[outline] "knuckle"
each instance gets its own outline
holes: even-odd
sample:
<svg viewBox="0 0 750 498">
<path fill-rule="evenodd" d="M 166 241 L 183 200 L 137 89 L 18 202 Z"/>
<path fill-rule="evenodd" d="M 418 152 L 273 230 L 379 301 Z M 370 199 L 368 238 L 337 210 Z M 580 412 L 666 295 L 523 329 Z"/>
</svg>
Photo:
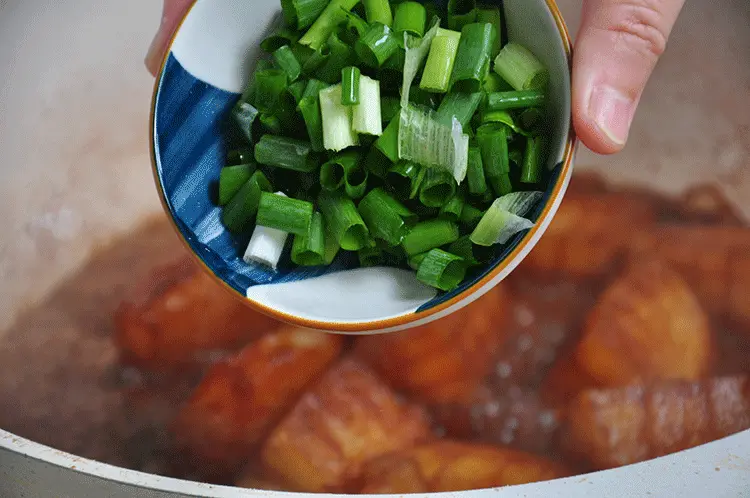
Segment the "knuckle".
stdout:
<svg viewBox="0 0 750 498">
<path fill-rule="evenodd" d="M 661 0 L 632 0 L 623 2 L 619 6 L 620 12 L 611 28 L 629 48 L 657 58 L 663 54 L 666 48 L 668 39 L 668 27 L 660 8 Z"/>
</svg>

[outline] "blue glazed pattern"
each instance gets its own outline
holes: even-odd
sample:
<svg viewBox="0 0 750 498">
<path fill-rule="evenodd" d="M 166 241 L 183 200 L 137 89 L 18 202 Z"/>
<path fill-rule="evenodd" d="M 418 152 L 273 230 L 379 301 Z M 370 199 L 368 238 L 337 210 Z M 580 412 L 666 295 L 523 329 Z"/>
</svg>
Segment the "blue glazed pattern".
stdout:
<svg viewBox="0 0 750 498">
<path fill-rule="evenodd" d="M 224 229 L 221 219 L 221 208 L 213 201 L 211 185 L 216 185 L 227 154 L 225 125 L 239 95 L 221 90 L 197 79 L 187 72 L 171 53 L 162 75 L 156 98 L 154 139 L 157 175 L 168 209 L 178 228 L 193 251 L 217 276 L 243 295 L 253 285 L 296 281 L 354 267 L 355 258 L 343 252 L 330 267 L 292 268 L 288 247 L 279 265 L 278 272 L 274 272 L 260 265 L 249 265 L 241 259 L 249 239 L 234 236 Z"/>
<path fill-rule="evenodd" d="M 225 163 L 227 134 L 232 132 L 225 129 L 232 109 L 240 95 L 221 90 L 199 80 L 187 72 L 171 53 L 164 68 L 156 98 L 154 139 L 157 176 L 170 214 L 182 235 L 196 255 L 220 278 L 243 296 L 251 286 L 296 281 L 358 267 L 356 254 L 342 252 L 330 267 L 295 268 L 290 261 L 290 243 L 286 248 L 276 273 L 260 265 L 246 264 L 242 258 L 249 238 L 236 237 L 225 230 L 221 221 L 221 210 L 213 199 L 220 172 Z M 514 249 L 527 236 L 525 232 L 517 235 L 507 244 L 499 249 L 492 263 L 473 274 L 456 290 L 441 294 L 421 307 L 417 312 L 427 310 L 463 292 L 485 276 Z M 562 169 L 559 164 L 552 172 L 547 191 L 529 218 L 536 222 L 549 199 Z"/>
</svg>

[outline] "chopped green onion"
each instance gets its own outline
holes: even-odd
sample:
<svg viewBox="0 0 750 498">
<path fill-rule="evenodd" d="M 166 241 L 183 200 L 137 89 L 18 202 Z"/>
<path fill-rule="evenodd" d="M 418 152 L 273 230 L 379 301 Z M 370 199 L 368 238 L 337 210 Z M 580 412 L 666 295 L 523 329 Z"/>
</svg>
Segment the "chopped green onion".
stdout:
<svg viewBox="0 0 750 498">
<path fill-rule="evenodd" d="M 394 53 L 380 68 L 380 74 L 391 72 L 395 79 L 398 79 L 400 84 L 402 74 L 404 71 L 404 66 L 406 58 L 406 49 L 399 47 Z M 398 90 L 395 83 L 394 85 L 394 91 Z M 399 41 L 398 37 L 396 41 Z"/>
<path fill-rule="evenodd" d="M 487 186 L 484 168 L 480 149 L 476 146 L 471 146 L 469 149 L 467 175 L 469 194 L 476 195 L 484 194 L 487 190 Z"/>
<path fill-rule="evenodd" d="M 483 89 L 485 93 L 490 93 L 507 91 L 511 91 L 514 89 L 495 72 L 488 72 L 483 84 Z"/>
<path fill-rule="evenodd" d="M 520 123 L 524 130 L 533 131 L 541 123 L 544 116 L 544 112 L 540 108 L 536 107 L 531 107 L 522 111 L 519 117 Z"/>
<path fill-rule="evenodd" d="M 364 222 L 359 214 L 353 201 L 339 193 L 322 191 L 319 197 L 318 204 L 324 217 L 327 228 L 331 232 L 339 246 L 345 250 L 358 251 L 367 245 L 369 238 L 369 232 Z"/>
<path fill-rule="evenodd" d="M 322 215 L 318 212 L 314 212 L 311 221 L 310 228 L 307 234 L 303 235 L 297 235 L 294 237 L 291 254 L 292 263 L 302 266 L 319 266 L 324 264 L 326 249 L 326 236 L 324 223 Z"/>
<path fill-rule="evenodd" d="M 318 162 L 314 159 L 312 148 L 310 143 L 281 136 L 271 135 L 263 135 L 256 145 L 255 150 L 255 160 L 261 164 L 302 172 L 309 172 L 314 171 L 318 166 Z"/>
<path fill-rule="evenodd" d="M 253 151 L 253 147 L 242 147 L 242 148 L 230 150 L 227 154 L 227 166 L 246 164 L 254 161 Z"/>
<path fill-rule="evenodd" d="M 424 35 L 427 18 L 426 9 L 422 4 L 412 1 L 406 1 L 397 5 L 393 25 L 393 29 L 398 35 L 403 36 L 403 33 L 408 33 L 415 36 L 420 37 Z"/>
<path fill-rule="evenodd" d="M 404 40 L 405 58 L 403 68 L 403 75 L 401 95 L 401 107 L 407 107 L 409 102 L 410 92 L 412 84 L 418 73 L 422 63 L 428 55 L 432 43 L 440 27 L 440 19 L 434 19 L 433 24 L 429 31 L 420 39 L 404 33 Z"/>
<path fill-rule="evenodd" d="M 513 190 L 512 182 L 508 173 L 505 173 L 497 177 L 490 178 L 490 182 L 496 194 L 500 196 L 510 194 Z"/>
<path fill-rule="evenodd" d="M 470 235 L 466 235 L 461 237 L 455 242 L 448 247 L 448 252 L 454 254 L 463 258 L 467 265 L 472 266 L 484 263 L 488 263 L 494 255 L 494 250 L 490 247 L 476 246 L 471 242 Z"/>
<path fill-rule="evenodd" d="M 301 100 L 297 106 L 303 118 L 311 144 L 313 151 L 321 153 L 324 149 L 322 120 L 320 102 L 319 97 L 320 91 L 329 87 L 329 85 L 319 80 L 309 79 Z"/>
<path fill-rule="evenodd" d="M 358 251 L 358 259 L 362 268 L 379 266 L 385 263 L 384 253 L 382 249 L 378 247 L 366 247 Z"/>
<path fill-rule="evenodd" d="M 446 220 L 436 219 L 421 222 L 414 226 L 408 234 L 403 239 L 402 245 L 408 256 L 412 256 L 455 242 L 459 237 L 459 229 L 456 224 Z"/>
<path fill-rule="evenodd" d="M 533 107 L 543 105 L 546 97 L 543 91 L 537 90 L 524 90 L 520 91 L 515 91 L 491 93 L 487 95 L 487 109 L 491 111 L 514 109 Z"/>
<path fill-rule="evenodd" d="M 340 189 L 344 184 L 344 180 L 346 168 L 345 164 L 356 163 L 360 157 L 360 153 L 356 151 L 347 151 L 338 154 L 322 165 L 319 176 L 321 187 L 329 191 L 334 191 Z"/>
<path fill-rule="evenodd" d="M 299 33 L 294 30 L 284 27 L 275 32 L 263 40 L 260 45 L 261 49 L 265 52 L 271 54 L 283 46 L 292 46 L 298 41 L 300 36 Z M 256 71 L 260 69 L 257 67 Z"/>
<path fill-rule="evenodd" d="M 285 45 L 273 52 L 273 57 L 279 67 L 286 73 L 288 82 L 291 83 L 297 80 L 301 74 L 302 68 L 299 62 L 288 45 Z"/>
<path fill-rule="evenodd" d="M 255 103 L 256 91 L 256 81 L 255 77 L 251 77 L 248 82 L 244 91 L 239 101 L 248 103 L 253 104 Z M 256 65 L 255 72 L 257 72 L 274 68 L 271 62 L 265 59 L 260 59 Z"/>
<path fill-rule="evenodd" d="M 544 89 L 547 85 L 549 78 L 549 74 L 547 70 L 529 50 L 519 44 L 513 43 L 508 43 L 500 52 L 495 61 L 494 71 L 498 74 L 516 90 Z"/>
<path fill-rule="evenodd" d="M 315 50 L 319 50 L 336 28 L 342 23 L 347 20 L 346 11 L 350 11 L 360 0 L 331 0 L 320 15 L 314 22 L 308 31 L 299 41 L 300 44 L 309 46 Z"/>
<path fill-rule="evenodd" d="M 368 173 L 363 164 L 363 155 L 361 152 L 352 150 L 341 153 L 335 156 L 321 167 L 320 176 L 320 181 L 321 185 L 325 190 L 334 191 L 340 189 L 343 185 L 347 196 L 353 199 L 357 199 L 363 196 L 367 185 Z"/>
<path fill-rule="evenodd" d="M 372 236 L 382 240 L 392 246 L 399 245 L 408 231 L 409 226 L 415 222 L 417 217 L 397 200 L 380 188 L 375 188 L 366 195 L 361 201 L 358 209 Z"/>
<path fill-rule="evenodd" d="M 228 203 L 246 182 L 250 179 L 256 168 L 254 164 L 251 163 L 231 166 L 227 166 L 221 169 L 219 183 L 219 205 L 224 206 Z"/>
<path fill-rule="evenodd" d="M 393 19 L 390 5 L 388 0 L 362 0 L 365 9 L 367 21 L 372 24 L 375 23 L 380 23 L 389 27 L 392 23 Z"/>
<path fill-rule="evenodd" d="M 385 64 L 376 72 L 376 78 L 380 81 L 382 93 L 390 97 L 400 97 L 399 90 L 403 77 L 405 54 L 405 50 L 399 48 L 393 56 L 387 60 Z M 400 98 L 399 100 L 399 109 L 400 107 Z"/>
<path fill-rule="evenodd" d="M 432 41 L 420 84 L 420 88 L 427 91 L 442 93 L 447 92 L 449 85 L 458 50 L 461 33 L 457 31 L 447 30 L 440 28 Z"/>
<path fill-rule="evenodd" d="M 454 222 L 458 222 L 459 220 L 465 203 L 464 198 L 459 192 L 440 208 L 439 217 Z"/>
<path fill-rule="evenodd" d="M 410 90 L 410 95 L 409 99 L 410 103 L 415 104 L 419 108 L 428 108 L 431 110 L 436 110 L 441 101 L 441 95 L 423 90 L 418 85 L 414 85 Z"/>
<path fill-rule="evenodd" d="M 262 192 L 268 192 L 272 190 L 271 184 L 262 172 L 256 171 L 244 185 L 239 190 L 229 202 L 224 209 L 222 215 L 222 221 L 229 231 L 233 233 L 241 233 L 249 229 L 257 212 L 259 200 Z"/>
<path fill-rule="evenodd" d="M 487 211 L 471 235 L 471 241 L 478 246 L 490 246 L 496 244 L 504 244 L 515 234 L 533 227 L 534 223 L 523 217 L 543 196 L 542 192 L 531 192 L 525 191 L 508 194 L 497 199 Z"/>
<path fill-rule="evenodd" d="M 520 181 L 523 183 L 538 183 L 541 179 L 541 156 L 542 137 L 540 136 L 527 138 L 527 142 L 523 162 Z"/>
<path fill-rule="evenodd" d="M 307 83 L 302 98 L 313 97 L 318 98 L 320 91 L 329 88 L 329 84 L 319 80 L 315 79 L 310 79 Z"/>
<path fill-rule="evenodd" d="M 357 133 L 378 136 L 383 134 L 381 110 L 380 83 L 366 76 L 359 77 L 359 94 L 358 98 L 359 104 L 353 107 L 352 112 L 352 129 Z"/>
<path fill-rule="evenodd" d="M 467 203 L 463 207 L 460 218 L 460 222 L 462 226 L 466 229 L 473 230 L 479 222 L 484 214 L 485 212 Z"/>
<path fill-rule="evenodd" d="M 525 148 L 524 150 L 517 148 L 509 149 L 509 162 L 514 166 L 520 169 L 522 165 L 525 151 Z"/>
<path fill-rule="evenodd" d="M 256 93 L 255 100 L 257 109 L 261 111 L 272 113 L 280 106 L 283 96 L 286 92 L 287 86 L 287 76 L 284 71 L 277 69 L 266 69 L 268 70 L 256 71 L 255 76 Z"/>
<path fill-rule="evenodd" d="M 421 262 L 417 274 L 417 279 L 426 284 L 443 291 L 449 291 L 455 289 L 465 277 L 467 265 L 462 258 L 447 252 L 440 249 L 432 249 Z"/>
<path fill-rule="evenodd" d="M 439 123 L 445 126 L 452 126 L 452 119 L 455 117 L 461 125 L 463 129 L 467 129 L 482 100 L 483 96 L 481 92 L 470 93 L 456 92 L 451 92 L 446 95 L 436 113 L 436 118 Z"/>
<path fill-rule="evenodd" d="M 425 172 L 419 165 L 406 161 L 400 161 L 390 167 L 385 177 L 385 183 L 387 188 L 395 194 L 398 199 L 403 200 L 415 198 L 419 191 Z"/>
<path fill-rule="evenodd" d="M 252 145 L 253 143 L 253 126 L 259 113 L 257 109 L 248 103 L 240 101 L 233 107 L 232 114 L 236 123 L 247 140 Z"/>
<path fill-rule="evenodd" d="M 313 204 L 307 201 L 290 198 L 282 193 L 277 193 L 261 192 L 258 208 L 256 224 L 258 225 L 276 229 L 297 235 L 306 235 L 309 233 L 313 212 Z"/>
<path fill-rule="evenodd" d="M 325 43 L 321 48 L 313 52 L 310 56 L 304 63 L 302 67 L 303 72 L 308 75 L 312 75 L 320 68 L 330 60 L 331 56 L 331 48 Z"/>
<path fill-rule="evenodd" d="M 260 123 L 264 131 L 271 134 L 281 134 L 281 121 L 277 115 L 266 113 L 262 113 L 259 118 Z"/>
<path fill-rule="evenodd" d="M 299 105 L 300 101 L 302 100 L 307 83 L 303 80 L 299 80 L 292 84 L 288 87 L 288 91 L 294 98 L 297 105 Z"/>
<path fill-rule="evenodd" d="M 420 187 L 419 195 L 419 199 L 422 204 L 428 207 L 442 207 L 456 194 L 456 183 L 451 174 L 443 169 L 437 168 L 427 168 Z"/>
<path fill-rule="evenodd" d="M 315 50 L 307 46 L 296 43 L 291 45 L 291 49 L 296 58 L 300 64 L 302 68 L 303 73 L 305 73 L 304 67 L 308 60 L 315 54 Z"/>
<path fill-rule="evenodd" d="M 427 254 L 428 253 L 421 253 L 423 254 L 419 254 L 409 257 L 408 260 L 408 264 L 413 270 L 418 271 L 420 265 L 425 258 Z"/>
<path fill-rule="evenodd" d="M 449 29 L 454 30 L 460 30 L 466 25 L 475 22 L 477 14 L 476 5 L 476 0 L 449 0 L 447 8 L 447 20 Z"/>
<path fill-rule="evenodd" d="M 307 28 L 312 25 L 325 9 L 330 0 L 282 0 L 281 3 L 285 21 L 288 26 L 295 26 L 297 30 L 302 30 Z"/>
<path fill-rule="evenodd" d="M 339 34 L 335 32 L 330 35 L 326 45 L 330 53 L 330 57 L 314 72 L 317 78 L 331 84 L 338 83 L 341 79 L 342 71 L 346 66 L 351 65 L 354 61 L 355 57 L 354 50 L 340 39 Z"/>
<path fill-rule="evenodd" d="M 488 71 L 491 51 L 497 35 L 491 24 L 473 23 L 464 26 L 462 30 L 457 55 L 450 82 L 450 89 L 467 92 L 476 92 L 480 91 Z"/>
<path fill-rule="evenodd" d="M 358 138 L 352 129 L 352 107 L 341 105 L 341 98 L 342 92 L 341 85 L 339 84 L 320 91 L 320 102 L 323 131 L 323 141 L 325 149 L 337 152 L 351 146 L 358 145 Z"/>
<path fill-rule="evenodd" d="M 481 124 L 504 124 L 514 132 L 524 134 L 523 130 L 518 126 L 509 111 L 501 110 L 499 111 L 485 111 L 482 113 L 481 120 Z"/>
<path fill-rule="evenodd" d="M 476 138 L 480 148 L 485 175 L 486 179 L 495 187 L 495 182 L 505 175 L 509 172 L 507 129 L 506 125 L 498 124 L 488 124 L 480 127 L 477 132 Z"/>
<path fill-rule="evenodd" d="M 374 144 L 376 148 L 388 158 L 391 162 L 396 163 L 399 159 L 399 138 L 400 134 L 399 130 L 400 126 L 400 116 L 401 112 L 399 112 L 390 122 L 381 135 Z"/>
<path fill-rule="evenodd" d="M 371 23 L 370 29 L 360 38 L 355 45 L 355 50 L 361 61 L 367 65 L 374 68 L 378 68 L 384 64 L 399 48 L 397 41 L 388 25 L 379 22 Z"/>
<path fill-rule="evenodd" d="M 321 112 L 319 97 L 317 95 L 303 98 L 299 103 L 298 107 L 303 118 L 311 142 L 311 146 L 314 151 L 319 152 L 324 151 L 323 138 L 323 132 Z"/>
<path fill-rule="evenodd" d="M 491 56 L 493 58 L 497 56 L 501 49 L 502 43 L 502 28 L 503 24 L 502 15 L 499 7 L 495 6 L 482 6 L 477 9 L 476 22 L 481 23 L 490 23 L 496 30 L 496 35 L 495 42 L 492 47 Z"/>
<path fill-rule="evenodd" d="M 381 107 L 381 114 L 382 122 L 386 123 L 390 123 L 396 115 L 400 110 L 400 101 L 398 98 L 387 96 L 382 96 L 380 105 Z"/>
<path fill-rule="evenodd" d="M 244 261 L 249 264 L 254 263 L 259 263 L 276 270 L 289 234 L 283 231 L 258 225 L 254 230 L 249 243 L 243 257 Z"/>
<path fill-rule="evenodd" d="M 346 105 L 350 106 L 359 104 L 360 102 L 359 98 L 360 88 L 360 78 L 361 74 L 359 69 L 356 67 L 350 66 L 343 69 L 341 73 L 342 85 L 342 105 Z"/>
<path fill-rule="evenodd" d="M 468 157 L 468 136 L 462 130 L 461 124 L 454 118 L 452 127 L 443 126 L 434 119 L 434 113 L 428 114 L 411 106 L 401 110 L 398 140 L 398 156 L 403 159 L 409 160 L 428 167 L 439 167 L 449 172 L 459 184 L 465 179 Z"/>
<path fill-rule="evenodd" d="M 376 147 L 372 147 L 369 152 L 365 160 L 365 167 L 369 173 L 380 179 L 385 179 L 386 174 L 392 163 L 388 158 L 379 151 Z"/>
<path fill-rule="evenodd" d="M 351 12 L 346 11 L 345 14 L 347 18 L 346 27 L 347 41 L 350 45 L 354 45 L 364 34 L 369 28 L 368 22 Z"/>
</svg>

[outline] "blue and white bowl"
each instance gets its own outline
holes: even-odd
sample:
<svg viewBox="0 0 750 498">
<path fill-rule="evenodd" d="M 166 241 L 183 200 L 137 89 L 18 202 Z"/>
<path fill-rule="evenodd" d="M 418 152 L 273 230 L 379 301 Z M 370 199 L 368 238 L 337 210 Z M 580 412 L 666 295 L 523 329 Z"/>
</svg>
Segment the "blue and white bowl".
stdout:
<svg viewBox="0 0 750 498">
<path fill-rule="evenodd" d="M 542 236 L 560 205 L 572 173 L 575 139 L 571 126 L 570 89 L 571 43 L 563 20 L 553 0 L 507 0 L 503 1 L 509 39 L 524 44 L 550 69 L 549 112 L 552 117 L 552 137 L 547 162 L 550 180 L 544 196 L 528 217 L 537 223 L 531 230 L 520 233 L 498 251 L 492 262 L 469 276 L 457 290 L 442 294 L 418 281 L 413 271 L 394 268 L 357 268 L 355 259 L 344 253 L 328 268 L 293 268 L 286 254 L 277 271 L 243 262 L 242 255 L 247 242 L 231 235 L 221 224 L 221 210 L 212 199 L 210 186 L 216 183 L 227 156 L 224 128 L 230 111 L 244 89 L 259 55 L 259 44 L 280 20 L 279 0 L 198 0 L 177 32 L 157 79 L 152 106 L 152 135 L 154 174 L 163 203 L 182 239 L 209 272 L 247 304 L 281 320 L 309 328 L 352 333 L 396 331 L 424 324 L 453 312 L 482 296 L 515 269 Z"/>
</svg>

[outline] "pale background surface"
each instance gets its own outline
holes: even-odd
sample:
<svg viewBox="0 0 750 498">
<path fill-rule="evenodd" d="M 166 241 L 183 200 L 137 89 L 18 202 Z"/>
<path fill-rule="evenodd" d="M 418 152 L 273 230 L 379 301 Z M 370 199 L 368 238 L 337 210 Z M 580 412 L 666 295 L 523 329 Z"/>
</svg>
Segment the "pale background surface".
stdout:
<svg viewBox="0 0 750 498">
<path fill-rule="evenodd" d="M 39 299 L 56 283 L 86 260 L 91 251 L 117 233 L 127 232 L 145 216 L 161 212 L 151 176 L 147 125 L 152 83 L 141 62 L 159 19 L 161 2 L 153 0 L 108 1 L 0 0 L 0 157 L 0 213 L 0 233 L 14 236 L 0 236 L 0 330 L 12 322 L 20 307 Z M 603 170 L 616 181 L 646 183 L 672 192 L 696 182 L 714 180 L 725 185 L 728 194 L 750 216 L 750 178 L 747 173 L 750 162 L 750 65 L 746 64 L 750 46 L 750 4 L 746 0 L 702 1 L 688 1 L 669 47 L 645 95 L 627 149 L 617 157 L 601 158 L 582 149 L 578 157 L 577 168 Z M 559 0 L 573 34 L 578 27 L 580 1 Z"/>
</svg>

